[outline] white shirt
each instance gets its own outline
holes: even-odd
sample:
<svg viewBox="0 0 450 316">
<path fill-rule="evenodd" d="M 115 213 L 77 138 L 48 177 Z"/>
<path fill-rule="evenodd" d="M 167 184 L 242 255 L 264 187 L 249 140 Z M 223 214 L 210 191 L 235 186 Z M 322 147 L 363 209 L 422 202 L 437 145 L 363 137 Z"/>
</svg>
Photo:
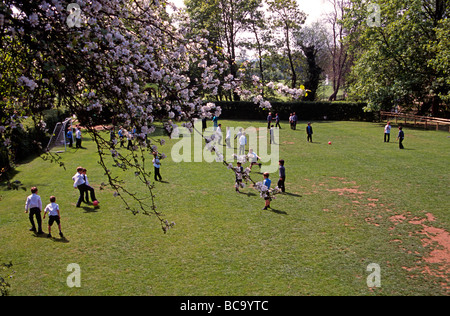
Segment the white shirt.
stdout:
<svg viewBox="0 0 450 316">
<path fill-rule="evenodd" d="M 244 135 L 240 136 L 239 141 L 240 145 L 246 145 L 247 141 L 246 137 L 247 136 Z"/>
<path fill-rule="evenodd" d="M 34 193 L 27 197 L 25 208 L 26 211 L 30 210 L 32 208 L 38 207 L 41 211 L 42 209 L 42 202 L 40 196 Z"/>
<path fill-rule="evenodd" d="M 77 172 L 72 178 L 74 182 L 74 185 L 73 183 L 74 188 L 76 188 L 80 185 L 84 183 L 85 183 L 85 181 L 82 174 L 81 174 Z"/>
<path fill-rule="evenodd" d="M 390 133 L 391 127 L 390 125 L 386 125 L 385 128 L 385 133 Z"/>
<path fill-rule="evenodd" d="M 250 153 L 248 153 L 248 157 L 251 163 L 252 162 L 257 162 L 257 161 L 259 157 L 255 154 L 257 153 L 252 152 Z"/>
<path fill-rule="evenodd" d="M 44 213 L 48 213 L 51 216 L 58 216 L 59 206 L 59 205 L 53 202 L 49 204 L 45 207 Z"/>
<path fill-rule="evenodd" d="M 81 130 L 79 129 L 77 129 L 75 134 L 77 139 L 81 139 Z"/>
</svg>

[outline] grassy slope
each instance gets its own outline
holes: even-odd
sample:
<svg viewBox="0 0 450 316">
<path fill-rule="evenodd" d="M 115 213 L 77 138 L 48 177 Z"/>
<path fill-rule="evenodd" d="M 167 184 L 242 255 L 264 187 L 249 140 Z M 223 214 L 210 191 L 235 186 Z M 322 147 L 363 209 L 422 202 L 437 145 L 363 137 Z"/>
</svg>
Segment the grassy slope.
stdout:
<svg viewBox="0 0 450 316">
<path fill-rule="evenodd" d="M 177 222 L 175 228 L 164 236 L 155 218 L 140 215 L 134 216 L 122 207 L 109 190 L 99 191 L 99 183 L 105 180 L 98 165 L 93 141 L 84 141 L 85 150 L 71 150 L 63 155 L 67 171 L 39 159 L 20 166 L 15 177 L 24 183 L 28 191 L 9 191 L 0 186 L 0 262 L 13 262 L 16 273 L 11 282 L 11 295 L 332 295 L 426 295 L 443 294 L 442 280 L 421 272 L 425 266 L 422 258 L 428 256 L 431 249 L 422 245 L 421 225 L 410 224 L 410 219 L 425 217 L 428 212 L 437 218 L 431 225 L 449 231 L 448 190 L 450 180 L 448 170 L 449 137 L 447 133 L 406 129 L 405 151 L 400 151 L 392 136 L 390 144 L 383 143 L 383 127 L 379 124 L 352 122 L 314 122 L 314 144 L 307 143 L 303 121 L 295 132 L 284 123 L 281 133 L 281 158 L 286 159 L 287 193 L 272 202 L 273 211 L 262 211 L 263 201 L 252 188 L 243 189 L 246 194 L 236 194 L 233 187 L 234 175 L 219 163 L 173 163 L 170 158 L 171 140 L 160 150 L 170 157 L 163 161 L 161 172 L 166 183 L 157 183 L 157 204 L 169 221 Z M 23 206 L 31 185 L 37 185 L 45 205 L 49 195 L 55 195 L 62 211 L 62 226 L 68 241 L 36 237 L 28 231 L 29 225 Z M 77 193 L 72 187 L 71 177 L 78 165 L 86 166 L 91 183 L 96 187 L 101 208 L 96 210 L 90 206 L 75 208 Z M 366 266 L 375 262 L 381 266 L 382 287 L 375 289 L 368 289 Z M 66 266 L 77 262 L 81 268 L 82 288 L 68 288 Z M 224 126 L 264 126 L 264 122 L 239 122 L 221 121 Z M 405 214 L 406 220 L 394 224 L 391 216 Z M 127 177 L 130 186 L 138 187 L 133 175 Z M 254 178 L 259 180 L 263 177 L 257 173 Z"/>
</svg>

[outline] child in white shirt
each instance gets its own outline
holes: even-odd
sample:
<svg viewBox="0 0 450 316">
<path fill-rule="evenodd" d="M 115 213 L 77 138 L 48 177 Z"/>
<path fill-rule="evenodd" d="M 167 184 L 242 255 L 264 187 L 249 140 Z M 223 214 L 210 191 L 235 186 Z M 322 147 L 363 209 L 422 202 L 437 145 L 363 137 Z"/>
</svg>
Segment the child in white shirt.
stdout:
<svg viewBox="0 0 450 316">
<path fill-rule="evenodd" d="M 51 195 L 50 200 L 51 203 L 47 205 L 44 211 L 44 214 L 43 219 L 45 219 L 47 212 L 49 215 L 48 230 L 49 232 L 47 236 L 47 237 L 51 238 L 52 237 L 51 232 L 51 227 L 55 221 L 58 225 L 60 238 L 61 237 L 63 237 L 63 234 L 61 230 L 60 217 L 60 212 L 59 205 L 55 203 L 56 199 L 53 195 L 52 197 Z"/>
</svg>

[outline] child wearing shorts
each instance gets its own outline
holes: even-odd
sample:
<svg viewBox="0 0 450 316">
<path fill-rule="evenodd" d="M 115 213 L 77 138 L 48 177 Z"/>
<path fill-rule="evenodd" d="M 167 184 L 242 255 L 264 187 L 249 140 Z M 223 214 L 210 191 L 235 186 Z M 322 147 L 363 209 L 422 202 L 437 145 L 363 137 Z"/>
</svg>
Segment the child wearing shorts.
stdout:
<svg viewBox="0 0 450 316">
<path fill-rule="evenodd" d="M 43 219 L 45 219 L 47 213 L 49 214 L 48 231 L 49 232 L 47 236 L 47 237 L 51 238 L 52 237 L 51 232 L 51 227 L 55 221 L 58 225 L 60 238 L 61 237 L 63 237 L 63 234 L 61 230 L 60 217 L 60 212 L 59 205 L 55 203 L 56 199 L 53 195 L 52 197 L 51 195 L 50 200 L 51 203 L 47 205 L 44 211 L 44 214 Z"/>
</svg>

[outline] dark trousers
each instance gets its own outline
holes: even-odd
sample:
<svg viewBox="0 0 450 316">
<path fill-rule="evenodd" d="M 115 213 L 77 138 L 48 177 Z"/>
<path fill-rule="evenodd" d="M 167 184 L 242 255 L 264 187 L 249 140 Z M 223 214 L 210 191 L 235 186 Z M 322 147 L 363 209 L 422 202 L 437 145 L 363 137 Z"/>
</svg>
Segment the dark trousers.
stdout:
<svg viewBox="0 0 450 316">
<path fill-rule="evenodd" d="M 277 128 L 281 129 L 281 126 L 279 122 L 276 122 L 276 123 L 275 127 L 279 127 Z"/>
<path fill-rule="evenodd" d="M 307 134 L 307 140 L 308 142 L 312 142 L 312 134 Z"/>
<path fill-rule="evenodd" d="M 404 149 L 403 142 L 404 139 L 403 138 L 399 138 L 399 147 L 400 149 Z"/>
<path fill-rule="evenodd" d="M 390 133 L 385 133 L 384 136 L 384 142 L 389 142 L 390 140 Z"/>
<path fill-rule="evenodd" d="M 36 221 L 38 226 L 38 232 L 42 232 L 42 225 L 41 210 L 38 208 L 31 208 L 29 212 L 29 219 L 32 226 L 32 230 L 36 232 L 36 228 L 34 220 L 34 216 L 36 217 Z"/>
<path fill-rule="evenodd" d="M 154 176 L 155 181 L 157 181 L 159 180 L 157 179 L 158 177 L 160 182 L 162 180 L 162 176 L 160 174 L 160 168 L 156 168 L 155 166 L 154 171 L 155 175 Z"/>
<path fill-rule="evenodd" d="M 76 205 L 78 208 L 84 200 L 84 196 L 86 192 L 89 192 L 91 197 L 91 200 L 94 201 L 96 200 L 95 194 L 95 190 L 91 186 L 84 184 L 82 184 L 78 186 L 78 187 L 80 194 L 79 198 Z"/>
<path fill-rule="evenodd" d="M 80 138 L 76 138 L 76 148 L 82 148 L 81 143 L 81 138 L 79 139 Z"/>
<path fill-rule="evenodd" d="M 280 177 L 277 185 L 279 189 L 280 188 L 282 192 L 285 192 L 285 177 L 283 178 L 283 176 L 281 179 Z"/>
</svg>

